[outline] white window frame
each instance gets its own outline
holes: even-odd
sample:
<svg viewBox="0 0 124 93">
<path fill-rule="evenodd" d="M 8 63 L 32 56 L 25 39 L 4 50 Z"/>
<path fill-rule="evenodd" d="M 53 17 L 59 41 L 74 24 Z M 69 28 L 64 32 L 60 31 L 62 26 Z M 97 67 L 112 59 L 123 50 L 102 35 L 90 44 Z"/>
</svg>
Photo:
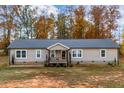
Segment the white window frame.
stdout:
<svg viewBox="0 0 124 93">
<path fill-rule="evenodd" d="M 41 58 L 41 51 L 42 50 L 38 49 L 36 51 L 36 58 L 39 59 Z M 37 57 L 37 51 L 40 51 L 40 57 Z"/>
<path fill-rule="evenodd" d="M 106 54 L 108 54 L 106 52 L 108 50 L 104 49 L 100 49 L 100 58 L 106 58 Z M 105 57 L 102 57 L 102 50 L 104 50 L 105 51 Z"/>
<path fill-rule="evenodd" d="M 77 51 L 73 49 L 71 53 L 72 53 L 72 58 L 77 58 Z M 73 56 L 73 52 L 75 51 L 76 53 L 76 57 Z"/>
<path fill-rule="evenodd" d="M 27 50 L 15 50 L 15 58 L 18 59 L 27 59 Z M 26 57 L 22 57 L 22 51 L 26 51 Z M 20 57 L 17 57 L 17 51 L 20 51 Z"/>
<path fill-rule="evenodd" d="M 50 50 L 50 56 L 51 58 L 52 52 L 51 51 L 53 51 L 54 55 L 54 58 L 56 58 L 56 50 L 52 50 Z"/>
<path fill-rule="evenodd" d="M 83 58 L 83 49 L 72 49 L 71 54 L 72 58 Z M 76 51 L 76 57 L 73 57 L 73 51 Z M 81 51 L 81 57 L 78 57 L 78 52 Z"/>
<path fill-rule="evenodd" d="M 62 55 L 62 52 L 64 51 L 65 53 L 65 58 L 64 59 L 66 59 L 66 50 L 64 50 L 61 51 L 61 56 L 63 59 Z"/>
<path fill-rule="evenodd" d="M 83 50 L 79 49 L 78 48 L 77 53 L 78 58 L 82 58 L 83 56 Z M 78 56 L 79 51 L 81 51 L 81 57 Z"/>
</svg>

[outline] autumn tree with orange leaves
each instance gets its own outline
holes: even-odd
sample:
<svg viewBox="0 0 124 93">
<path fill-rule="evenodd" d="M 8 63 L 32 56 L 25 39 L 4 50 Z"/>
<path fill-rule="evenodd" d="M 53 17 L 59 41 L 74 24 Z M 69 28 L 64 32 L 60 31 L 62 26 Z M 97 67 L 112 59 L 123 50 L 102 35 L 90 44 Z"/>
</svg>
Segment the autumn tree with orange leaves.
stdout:
<svg viewBox="0 0 124 93">
<path fill-rule="evenodd" d="M 102 6 L 91 6 L 91 12 L 90 10 L 91 18 L 92 23 L 93 21 L 94 27 L 93 32 L 95 33 L 95 37 L 90 37 L 93 38 L 112 38 L 112 33 L 115 29 L 116 31 L 117 25 L 117 20 L 120 16 L 118 8 L 119 10 L 119 7 L 117 6 L 104 6 L 100 5 Z M 91 34 L 93 33 L 88 33 Z"/>
<path fill-rule="evenodd" d="M 34 36 L 34 32 L 35 34 L 34 29 L 34 25 L 36 21 L 36 19 L 34 15 L 36 11 L 35 7 L 34 9 L 31 9 L 31 6 L 28 5 L 24 6 L 18 5 L 14 5 L 13 8 L 13 13 L 15 17 L 15 19 L 16 27 L 14 31 L 15 31 L 15 38 L 18 39 L 32 39 Z"/>
<path fill-rule="evenodd" d="M 2 39 L 1 39 L 0 43 L 0 47 L 2 46 L 3 48 L 7 50 L 7 46 L 10 44 L 11 38 L 18 39 L 30 39 L 34 38 L 39 39 L 83 39 L 91 39 L 110 38 L 114 38 L 113 32 L 115 31 L 118 26 L 117 21 L 119 19 L 120 15 L 119 10 L 119 6 L 104 6 L 106 5 L 89 6 L 89 8 L 87 11 L 87 7 L 83 6 L 65 6 L 67 7 L 66 10 L 59 12 L 57 17 L 54 17 L 54 14 L 49 15 L 49 16 L 43 13 L 42 12 L 40 16 L 36 15 L 38 11 L 37 12 L 37 8 L 33 8 L 32 6 L 28 5 L 24 6 L 18 5 L 9 6 L 11 5 L 3 5 L 5 6 L 0 6 L 0 27 L 1 31 L 0 32 L 3 33 Z"/>
<path fill-rule="evenodd" d="M 45 16 L 41 16 L 37 22 L 36 21 L 34 28 L 35 26 L 35 33 L 36 39 L 47 39 L 48 37 L 48 35 L 52 28 L 53 31 L 54 24 L 54 20 L 51 18 L 47 18 L 46 20 Z"/>
<path fill-rule="evenodd" d="M 14 17 L 12 13 L 13 12 L 12 7 L 13 6 L 0 6 L 0 19 L 1 17 L 0 28 L 2 32 L 3 30 L 3 38 L 0 43 L 0 45 L 4 50 L 7 54 L 7 46 L 10 44 L 11 34 L 15 26 L 14 21 Z"/>
</svg>

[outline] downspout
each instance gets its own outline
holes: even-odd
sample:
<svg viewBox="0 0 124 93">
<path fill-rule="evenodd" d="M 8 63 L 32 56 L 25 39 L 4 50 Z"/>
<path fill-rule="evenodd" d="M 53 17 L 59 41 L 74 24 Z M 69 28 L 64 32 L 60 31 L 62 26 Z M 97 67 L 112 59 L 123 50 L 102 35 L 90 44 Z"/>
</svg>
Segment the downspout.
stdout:
<svg viewBox="0 0 124 93">
<path fill-rule="evenodd" d="M 70 49 L 68 49 L 68 65 L 71 65 L 71 60 Z"/>
<path fill-rule="evenodd" d="M 10 49 L 8 49 L 8 52 L 9 56 L 8 54 L 9 60 L 9 65 L 11 65 L 10 58 Z"/>
<path fill-rule="evenodd" d="M 119 65 L 120 64 L 119 59 L 120 55 L 119 57 L 120 52 L 118 47 L 117 52 L 118 52 L 117 59 L 117 65 Z"/>
<path fill-rule="evenodd" d="M 68 49 L 66 53 L 67 53 L 66 59 L 67 57 L 67 67 L 68 65 L 68 51 L 69 51 Z"/>
<path fill-rule="evenodd" d="M 50 62 L 50 50 L 47 51 L 49 51 L 48 62 L 49 64 Z"/>
</svg>

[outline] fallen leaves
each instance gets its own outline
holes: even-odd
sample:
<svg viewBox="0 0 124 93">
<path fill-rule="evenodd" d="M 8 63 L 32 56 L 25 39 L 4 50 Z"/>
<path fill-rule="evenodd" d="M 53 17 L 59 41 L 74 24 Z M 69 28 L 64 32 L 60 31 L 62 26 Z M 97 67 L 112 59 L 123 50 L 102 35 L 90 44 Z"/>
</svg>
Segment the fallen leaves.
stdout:
<svg viewBox="0 0 124 93">
<path fill-rule="evenodd" d="M 65 81 L 61 80 L 57 80 L 52 77 L 50 77 L 43 75 L 37 75 L 39 76 L 35 76 L 34 78 L 27 80 L 14 80 L 4 83 L 6 84 L 1 84 L 0 87 L 3 88 L 69 88 L 67 87 L 76 88 L 86 88 L 89 87 L 87 88 L 96 87 L 85 83 L 83 84 L 72 85 L 68 85 Z"/>
</svg>

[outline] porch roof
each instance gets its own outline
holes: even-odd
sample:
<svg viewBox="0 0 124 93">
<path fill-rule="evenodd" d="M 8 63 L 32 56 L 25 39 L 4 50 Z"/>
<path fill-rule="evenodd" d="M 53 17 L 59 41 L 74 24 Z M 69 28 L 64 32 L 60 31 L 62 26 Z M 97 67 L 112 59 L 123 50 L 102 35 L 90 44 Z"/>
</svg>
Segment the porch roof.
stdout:
<svg viewBox="0 0 124 93">
<path fill-rule="evenodd" d="M 16 49 L 14 48 L 19 49 L 36 48 L 34 49 L 43 48 L 48 48 L 48 47 L 53 45 L 57 43 L 59 43 L 66 46 L 70 48 L 119 48 L 119 45 L 110 39 L 51 39 L 53 40 L 45 39 L 40 40 L 36 39 L 32 39 L 28 40 L 16 40 L 11 43 L 8 47 L 8 49 L 12 49 L 10 48 Z"/>
<path fill-rule="evenodd" d="M 51 44 L 48 48 L 47 46 L 47 49 L 56 48 L 58 48 L 55 46 L 59 46 L 59 49 L 69 49 L 69 47 L 65 45 L 64 45 L 61 43 L 56 43 L 52 45 Z"/>
</svg>

